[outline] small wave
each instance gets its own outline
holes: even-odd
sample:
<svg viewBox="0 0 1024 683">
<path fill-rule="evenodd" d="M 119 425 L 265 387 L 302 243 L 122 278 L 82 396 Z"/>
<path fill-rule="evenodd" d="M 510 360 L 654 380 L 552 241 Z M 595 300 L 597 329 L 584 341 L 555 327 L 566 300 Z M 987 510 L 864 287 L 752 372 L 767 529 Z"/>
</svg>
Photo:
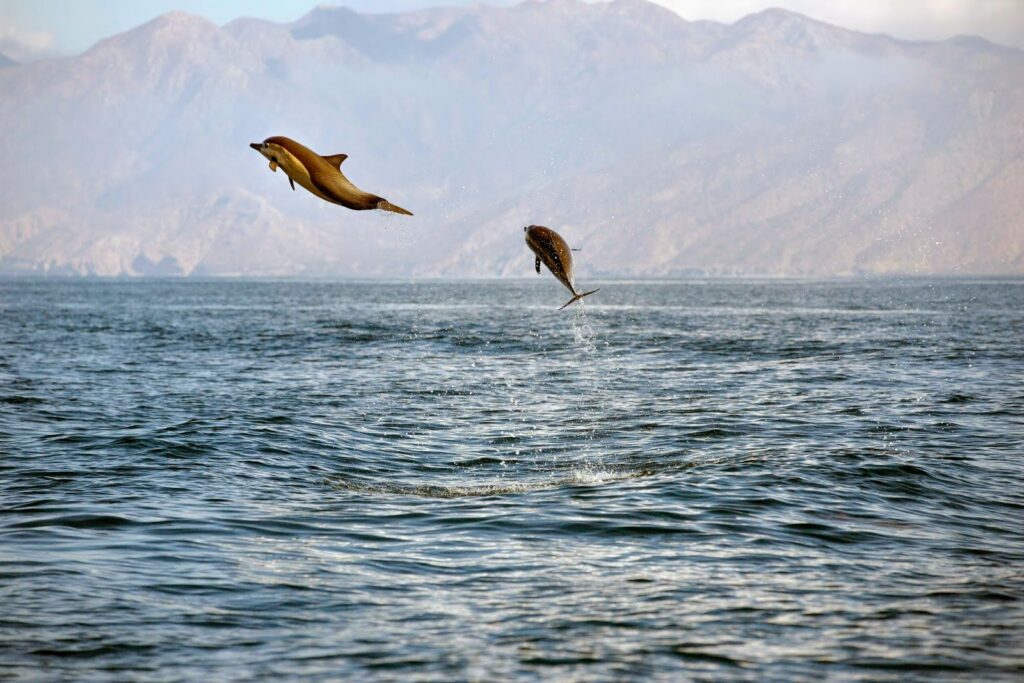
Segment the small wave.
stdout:
<svg viewBox="0 0 1024 683">
<path fill-rule="evenodd" d="M 79 529 L 112 529 L 136 525 L 136 521 L 123 516 L 108 514 L 68 514 L 59 516 L 33 519 L 9 524 L 10 528 L 24 529 L 50 527 L 63 527 Z"/>
<path fill-rule="evenodd" d="M 16 395 L 0 397 L 0 403 L 12 405 L 28 405 L 45 403 L 44 399 L 30 396 Z"/>
<path fill-rule="evenodd" d="M 706 646 L 701 644 L 681 643 L 671 647 L 669 651 L 675 656 L 685 660 L 735 667 L 740 667 L 744 666 L 744 662 L 711 650 Z"/>
<path fill-rule="evenodd" d="M 511 465 L 519 462 L 515 459 L 507 459 L 491 456 L 481 456 L 475 458 L 451 462 L 450 466 L 461 468 L 468 468 L 492 465 Z"/>
<path fill-rule="evenodd" d="M 706 428 L 693 431 L 686 434 L 689 438 L 705 438 L 709 439 L 714 438 L 725 438 L 742 435 L 745 432 L 738 430 L 731 430 L 719 428 Z"/>
</svg>

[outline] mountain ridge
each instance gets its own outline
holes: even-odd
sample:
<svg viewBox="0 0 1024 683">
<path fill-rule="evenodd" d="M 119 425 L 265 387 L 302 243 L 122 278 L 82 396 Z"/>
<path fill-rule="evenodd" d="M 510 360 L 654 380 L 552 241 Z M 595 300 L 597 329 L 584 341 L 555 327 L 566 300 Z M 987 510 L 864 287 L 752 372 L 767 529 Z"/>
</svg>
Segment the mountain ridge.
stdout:
<svg viewBox="0 0 1024 683">
<path fill-rule="evenodd" d="M 0 112 L 19 165 L 6 165 L 0 176 L 9 192 L 0 204 L 0 273 L 354 275 L 514 275 L 524 261 L 520 226 L 539 221 L 589 245 L 578 269 L 611 275 L 744 274 L 1024 273 L 1023 212 L 1024 52 L 974 40 L 910 41 L 842 29 L 786 10 L 766 10 L 731 24 L 691 22 L 645 0 L 593 4 L 562 0 L 505 7 L 443 8 L 377 16 L 323 6 L 286 25 L 245 18 L 220 26 L 186 13 L 171 13 L 98 43 L 79 56 L 15 66 L 0 73 Z M 284 132 L 323 153 L 348 153 L 347 171 L 356 183 L 410 207 L 418 216 L 410 222 L 344 211 L 290 190 L 281 174 L 271 174 L 245 144 Z M 351 25 L 374 28 L 352 38 Z"/>
</svg>

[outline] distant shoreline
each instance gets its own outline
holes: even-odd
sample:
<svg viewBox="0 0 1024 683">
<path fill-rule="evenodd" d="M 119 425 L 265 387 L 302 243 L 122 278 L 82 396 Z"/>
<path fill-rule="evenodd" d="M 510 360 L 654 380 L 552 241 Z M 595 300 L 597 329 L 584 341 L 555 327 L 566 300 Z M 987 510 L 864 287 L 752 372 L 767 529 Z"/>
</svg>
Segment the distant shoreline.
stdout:
<svg viewBox="0 0 1024 683">
<path fill-rule="evenodd" d="M 334 282 L 382 284 L 390 283 L 499 282 L 536 282 L 536 277 L 412 276 L 370 276 L 296 275 L 292 276 L 230 275 L 160 276 L 130 275 L 107 276 L 67 274 L 11 273 L 0 273 L 0 281 L 25 281 L 100 282 L 122 283 L 129 282 L 259 282 L 263 283 L 278 282 Z M 634 283 L 695 283 L 703 281 L 722 282 L 732 281 L 741 282 L 880 282 L 909 281 L 924 282 L 931 281 L 968 283 L 972 282 L 1024 284 L 1024 274 L 869 274 L 847 275 L 753 275 L 621 276 L 584 276 L 577 278 L 588 282 L 625 284 Z"/>
</svg>

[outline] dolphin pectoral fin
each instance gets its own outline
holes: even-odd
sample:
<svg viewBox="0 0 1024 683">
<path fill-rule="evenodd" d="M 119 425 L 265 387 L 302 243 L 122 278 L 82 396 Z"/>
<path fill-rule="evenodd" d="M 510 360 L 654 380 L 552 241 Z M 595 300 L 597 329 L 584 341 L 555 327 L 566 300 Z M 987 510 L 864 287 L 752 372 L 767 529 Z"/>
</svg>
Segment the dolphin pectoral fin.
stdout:
<svg viewBox="0 0 1024 683">
<path fill-rule="evenodd" d="M 535 258 L 535 269 L 537 274 L 540 274 L 541 270 L 541 260 L 539 256 Z"/>
<path fill-rule="evenodd" d="M 276 161 L 272 161 L 269 163 L 269 167 L 272 172 L 276 172 L 278 165 Z"/>
<path fill-rule="evenodd" d="M 337 154 L 328 156 L 321 157 L 333 166 L 339 169 L 341 165 L 347 158 L 347 154 Z"/>
<path fill-rule="evenodd" d="M 289 176 L 288 178 L 291 188 L 292 188 L 294 192 L 295 190 L 294 180 Z"/>
<path fill-rule="evenodd" d="M 588 291 L 583 293 L 577 294 L 566 303 L 558 309 L 561 310 L 567 307 L 573 303 L 589 295 L 599 291 L 599 287 L 598 289 Z"/>
</svg>

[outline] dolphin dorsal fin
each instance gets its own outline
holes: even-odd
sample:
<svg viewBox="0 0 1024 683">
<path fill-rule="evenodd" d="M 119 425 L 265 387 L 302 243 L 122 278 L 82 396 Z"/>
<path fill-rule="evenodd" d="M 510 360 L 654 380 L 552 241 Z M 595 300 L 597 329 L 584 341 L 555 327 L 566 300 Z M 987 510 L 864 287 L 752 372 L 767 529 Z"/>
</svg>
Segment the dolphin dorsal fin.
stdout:
<svg viewBox="0 0 1024 683">
<path fill-rule="evenodd" d="M 325 156 L 323 157 L 326 161 L 340 170 L 341 165 L 347 158 L 347 154 L 334 154 L 336 155 Z"/>
</svg>

